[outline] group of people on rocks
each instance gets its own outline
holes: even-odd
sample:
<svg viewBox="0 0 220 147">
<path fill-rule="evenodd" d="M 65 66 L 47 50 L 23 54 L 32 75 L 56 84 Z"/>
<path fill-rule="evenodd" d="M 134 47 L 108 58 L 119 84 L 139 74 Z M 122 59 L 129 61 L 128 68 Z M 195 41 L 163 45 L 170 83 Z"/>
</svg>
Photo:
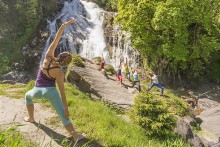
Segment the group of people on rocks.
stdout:
<svg viewBox="0 0 220 147">
<path fill-rule="evenodd" d="M 134 87 L 134 85 L 137 85 L 138 87 L 139 94 L 141 91 L 140 79 L 139 77 L 138 70 L 136 68 L 132 69 L 131 68 L 131 73 L 130 72 L 127 62 L 127 58 L 126 60 L 126 63 L 124 63 L 124 69 L 125 77 L 130 81 L 128 82 L 132 83 L 132 87 Z M 149 91 L 155 86 L 161 89 L 161 93 L 163 96 L 164 92 L 164 87 L 159 83 L 157 75 L 152 72 L 149 72 L 149 75 L 146 76 L 151 80 L 151 84 L 148 90 Z M 118 65 L 116 73 L 117 78 L 119 81 L 121 85 L 122 86 L 123 86 L 122 77 L 122 66 L 120 65 Z M 101 58 L 100 68 L 103 75 L 104 74 L 105 76 L 105 63 L 104 58 Z M 131 74 L 132 72 L 133 80 L 132 82 L 131 78 Z"/>
</svg>

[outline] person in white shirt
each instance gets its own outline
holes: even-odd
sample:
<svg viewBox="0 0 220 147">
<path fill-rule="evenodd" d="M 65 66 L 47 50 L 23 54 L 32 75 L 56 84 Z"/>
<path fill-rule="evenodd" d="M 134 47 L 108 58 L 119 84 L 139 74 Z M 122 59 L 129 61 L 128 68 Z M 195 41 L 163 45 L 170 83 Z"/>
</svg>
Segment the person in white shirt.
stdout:
<svg viewBox="0 0 220 147">
<path fill-rule="evenodd" d="M 153 72 L 150 72 L 148 76 L 148 78 L 150 78 L 152 83 L 151 84 L 148 90 L 149 91 L 150 90 L 155 86 L 156 86 L 161 89 L 162 95 L 164 94 L 164 87 L 159 83 L 158 78 Z"/>
</svg>

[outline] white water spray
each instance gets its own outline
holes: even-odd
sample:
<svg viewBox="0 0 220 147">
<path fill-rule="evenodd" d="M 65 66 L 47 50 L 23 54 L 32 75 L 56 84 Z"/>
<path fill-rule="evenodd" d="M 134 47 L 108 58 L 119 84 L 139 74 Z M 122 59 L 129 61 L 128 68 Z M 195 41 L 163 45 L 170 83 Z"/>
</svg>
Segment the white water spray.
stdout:
<svg viewBox="0 0 220 147">
<path fill-rule="evenodd" d="M 115 67 L 121 63 L 123 63 L 127 59 L 129 65 L 136 66 L 136 60 L 134 63 L 132 58 L 138 58 L 132 52 L 133 48 L 131 48 L 128 40 L 126 43 L 122 42 L 124 38 L 122 38 L 125 33 L 119 33 L 118 29 L 114 29 L 113 42 L 115 42 L 113 48 L 113 56 L 109 58 L 109 53 L 107 49 L 104 37 L 104 33 L 102 25 L 103 25 L 104 15 L 103 10 L 98 7 L 95 3 L 77 0 L 73 0 L 70 2 L 65 2 L 63 7 L 61 11 L 53 21 L 48 21 L 49 37 L 46 44 L 42 58 L 43 59 L 46 51 L 51 43 L 55 37 L 57 31 L 62 23 L 67 21 L 73 18 L 77 19 L 76 22 L 65 28 L 63 34 L 59 43 L 56 50 L 56 56 L 61 52 L 68 50 L 79 54 L 87 59 L 91 59 L 98 56 L 104 57 L 106 63 L 113 65 Z"/>
</svg>

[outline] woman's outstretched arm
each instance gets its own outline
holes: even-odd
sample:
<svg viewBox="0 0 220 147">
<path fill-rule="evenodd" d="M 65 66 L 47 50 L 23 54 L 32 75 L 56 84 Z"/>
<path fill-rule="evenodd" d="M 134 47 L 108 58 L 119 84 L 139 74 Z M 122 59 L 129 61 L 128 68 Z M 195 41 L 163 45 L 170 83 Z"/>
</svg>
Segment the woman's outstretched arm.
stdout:
<svg viewBox="0 0 220 147">
<path fill-rule="evenodd" d="M 74 22 L 74 20 L 72 19 L 62 24 L 57 32 L 57 33 L 54 40 L 49 47 L 46 53 L 46 58 L 49 57 L 54 58 L 54 53 L 57 46 L 62 35 L 64 28 Z"/>
</svg>

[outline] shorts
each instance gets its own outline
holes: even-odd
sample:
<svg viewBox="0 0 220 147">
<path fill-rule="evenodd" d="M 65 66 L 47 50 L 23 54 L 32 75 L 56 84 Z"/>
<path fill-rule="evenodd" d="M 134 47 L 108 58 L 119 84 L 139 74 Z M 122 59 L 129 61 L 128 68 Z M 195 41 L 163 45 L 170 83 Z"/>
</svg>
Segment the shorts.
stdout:
<svg viewBox="0 0 220 147">
<path fill-rule="evenodd" d="M 117 80 L 122 81 L 122 76 L 120 75 L 116 77 L 119 79 Z"/>
</svg>

